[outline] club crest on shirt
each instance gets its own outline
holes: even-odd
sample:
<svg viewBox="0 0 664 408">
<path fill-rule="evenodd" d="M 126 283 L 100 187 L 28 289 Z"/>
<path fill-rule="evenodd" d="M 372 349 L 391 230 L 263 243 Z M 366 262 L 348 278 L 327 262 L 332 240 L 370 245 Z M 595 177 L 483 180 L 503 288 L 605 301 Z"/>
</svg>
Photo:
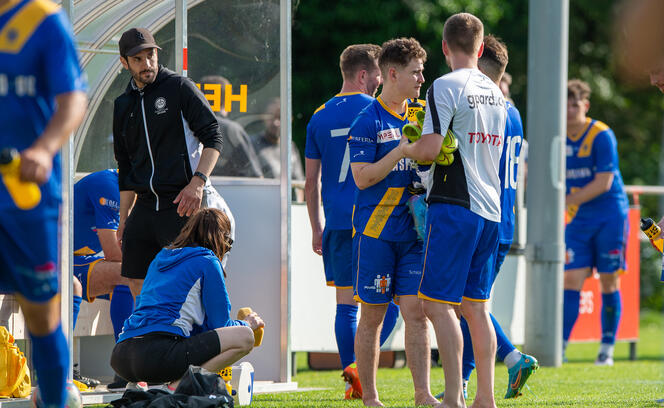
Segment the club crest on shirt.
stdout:
<svg viewBox="0 0 664 408">
<path fill-rule="evenodd" d="M 401 138 L 401 134 L 400 129 L 396 128 L 392 128 L 388 129 L 385 129 L 378 132 L 377 137 L 377 143 L 386 143 L 392 141 L 399 141 Z"/>
<path fill-rule="evenodd" d="M 158 115 L 165 113 L 168 109 L 166 106 L 166 99 L 163 97 L 158 97 L 155 101 L 154 105 L 155 107 L 155 113 Z"/>
</svg>

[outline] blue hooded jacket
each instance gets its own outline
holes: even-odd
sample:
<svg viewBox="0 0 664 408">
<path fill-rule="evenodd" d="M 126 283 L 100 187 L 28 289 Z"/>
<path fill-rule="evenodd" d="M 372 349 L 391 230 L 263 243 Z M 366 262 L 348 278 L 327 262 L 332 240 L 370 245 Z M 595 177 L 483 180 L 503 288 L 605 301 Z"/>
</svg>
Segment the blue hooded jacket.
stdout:
<svg viewBox="0 0 664 408">
<path fill-rule="evenodd" d="M 211 250 L 201 247 L 185 247 L 174 249 L 162 249 L 157 255 L 150 265 L 140 294 L 137 298 L 135 310 L 125 322 L 118 339 L 121 342 L 130 338 L 156 332 L 166 332 L 185 337 L 222 327 L 244 325 L 248 325 L 243 321 L 230 319 L 231 305 L 225 284 L 221 263 Z"/>
</svg>

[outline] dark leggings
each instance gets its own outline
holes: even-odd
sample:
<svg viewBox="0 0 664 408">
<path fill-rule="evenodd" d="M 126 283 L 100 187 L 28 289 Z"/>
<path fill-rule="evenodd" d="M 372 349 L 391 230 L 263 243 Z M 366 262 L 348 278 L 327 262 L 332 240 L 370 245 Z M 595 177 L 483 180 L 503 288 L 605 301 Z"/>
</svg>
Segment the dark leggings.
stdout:
<svg viewBox="0 0 664 408">
<path fill-rule="evenodd" d="M 111 365 L 115 372 L 127 381 L 133 382 L 144 381 L 152 383 L 165 383 L 180 379 L 184 374 L 190 365 L 199 366 L 221 353 L 221 346 L 216 331 L 212 330 L 188 338 L 164 332 L 157 332 L 127 339 L 119 343 L 114 347 L 111 358 Z"/>
</svg>

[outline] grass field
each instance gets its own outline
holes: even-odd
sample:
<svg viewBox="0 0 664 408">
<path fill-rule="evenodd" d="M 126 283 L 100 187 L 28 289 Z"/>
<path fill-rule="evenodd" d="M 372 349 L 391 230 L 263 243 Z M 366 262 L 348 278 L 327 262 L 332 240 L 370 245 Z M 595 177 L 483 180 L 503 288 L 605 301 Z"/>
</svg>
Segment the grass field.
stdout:
<svg viewBox="0 0 664 408">
<path fill-rule="evenodd" d="M 664 407 L 656 403 L 656 399 L 664 398 L 664 318 L 661 313 L 644 313 L 641 318 L 641 327 L 637 361 L 628 361 L 629 348 L 627 343 L 619 343 L 616 347 L 614 367 L 594 367 L 598 344 L 571 344 L 568 349 L 568 362 L 560 368 L 541 367 L 529 380 L 530 391 L 524 387 L 522 398 L 508 400 L 503 399 L 507 384 L 507 368 L 500 362 L 496 368 L 495 395 L 499 407 Z M 361 401 L 342 401 L 344 386 L 338 371 L 311 371 L 306 365 L 306 355 L 302 354 L 298 356 L 298 374 L 293 378 L 300 388 L 312 388 L 317 389 L 312 391 L 274 394 L 256 395 L 251 406 L 256 408 L 269 407 L 295 408 L 306 407 L 362 407 Z M 378 369 L 378 386 L 382 402 L 389 407 L 413 407 L 412 383 L 408 369 Z M 443 373 L 441 367 L 432 368 L 431 383 L 434 394 L 443 390 Z M 473 374 L 469 386 L 469 406 L 475 393 L 475 379 Z"/>
</svg>

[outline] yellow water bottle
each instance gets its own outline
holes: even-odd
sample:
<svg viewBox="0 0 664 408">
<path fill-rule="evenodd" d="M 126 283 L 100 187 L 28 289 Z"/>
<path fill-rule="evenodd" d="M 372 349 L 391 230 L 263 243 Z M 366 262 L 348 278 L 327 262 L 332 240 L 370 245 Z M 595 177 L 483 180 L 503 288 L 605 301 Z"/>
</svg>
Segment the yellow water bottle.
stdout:
<svg viewBox="0 0 664 408">
<path fill-rule="evenodd" d="M 648 237 L 652 245 L 656 249 L 661 253 L 663 252 L 664 244 L 664 238 L 655 238 L 660 234 L 661 230 L 659 226 L 650 218 L 641 218 L 640 228 Z"/>
<path fill-rule="evenodd" d="M 5 148 L 0 151 L 0 172 L 4 184 L 17 207 L 23 210 L 29 210 L 37 206 L 41 199 L 41 192 L 38 185 L 33 182 L 25 182 L 20 179 L 20 156 L 17 150 L 13 148 Z"/>
<path fill-rule="evenodd" d="M 254 330 L 254 339 L 255 337 L 254 347 L 257 347 L 261 345 L 264 333 L 264 329 L 265 328 L 261 327 Z M 253 313 L 252 309 L 248 307 L 245 307 L 238 310 L 237 320 L 243 320 L 247 316 L 252 313 Z"/>
</svg>

